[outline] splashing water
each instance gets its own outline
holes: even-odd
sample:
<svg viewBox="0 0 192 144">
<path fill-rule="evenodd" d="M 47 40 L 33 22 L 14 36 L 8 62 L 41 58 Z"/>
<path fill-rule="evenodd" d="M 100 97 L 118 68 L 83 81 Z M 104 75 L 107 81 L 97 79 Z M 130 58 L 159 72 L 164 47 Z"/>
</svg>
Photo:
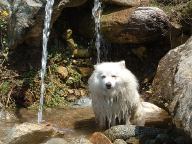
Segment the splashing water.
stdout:
<svg viewBox="0 0 192 144">
<path fill-rule="evenodd" d="M 96 35 L 95 46 L 97 50 L 97 63 L 100 63 L 100 53 L 101 41 L 100 26 L 100 22 L 102 10 L 101 4 L 102 6 L 102 4 L 100 0 L 94 0 L 94 6 L 92 10 L 92 14 L 94 18 L 95 22 L 95 31 Z"/>
<path fill-rule="evenodd" d="M 47 0 L 47 3 L 45 9 L 45 17 L 43 33 L 43 44 L 42 61 L 41 60 L 42 64 L 40 75 L 41 77 L 41 87 L 40 102 L 38 114 L 38 123 L 41 123 L 42 121 L 42 116 L 44 96 L 45 88 L 44 79 L 46 71 L 47 55 L 47 45 L 50 32 L 50 25 L 52 12 L 52 8 L 54 3 L 54 0 Z"/>
</svg>

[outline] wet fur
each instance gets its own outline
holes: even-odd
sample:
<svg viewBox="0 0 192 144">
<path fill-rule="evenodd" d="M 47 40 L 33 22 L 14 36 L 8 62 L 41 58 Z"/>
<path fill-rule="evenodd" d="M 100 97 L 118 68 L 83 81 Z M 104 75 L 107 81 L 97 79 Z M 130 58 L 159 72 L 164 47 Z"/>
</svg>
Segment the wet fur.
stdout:
<svg viewBox="0 0 192 144">
<path fill-rule="evenodd" d="M 106 128 L 119 124 L 129 124 L 131 119 L 135 119 L 137 117 L 138 121 L 141 113 L 141 102 L 140 97 L 138 91 L 138 83 L 136 78 L 125 66 L 125 62 L 123 61 L 119 61 L 121 62 L 107 62 L 95 65 L 95 69 L 88 82 L 90 94 L 92 101 L 93 110 L 95 114 L 96 121 L 99 125 L 100 128 Z M 112 85 L 111 89 L 106 89 L 106 83 L 108 82 L 112 83 Z"/>
</svg>

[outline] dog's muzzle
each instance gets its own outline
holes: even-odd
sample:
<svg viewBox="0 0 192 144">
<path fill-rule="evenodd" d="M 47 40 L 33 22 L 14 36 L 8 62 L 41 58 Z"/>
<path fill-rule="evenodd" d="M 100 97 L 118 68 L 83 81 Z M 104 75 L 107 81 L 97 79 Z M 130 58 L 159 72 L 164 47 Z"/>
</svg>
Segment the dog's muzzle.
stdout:
<svg viewBox="0 0 192 144">
<path fill-rule="evenodd" d="M 112 86 L 110 82 L 108 82 L 107 84 L 106 82 L 106 87 L 107 89 L 111 89 Z"/>
</svg>

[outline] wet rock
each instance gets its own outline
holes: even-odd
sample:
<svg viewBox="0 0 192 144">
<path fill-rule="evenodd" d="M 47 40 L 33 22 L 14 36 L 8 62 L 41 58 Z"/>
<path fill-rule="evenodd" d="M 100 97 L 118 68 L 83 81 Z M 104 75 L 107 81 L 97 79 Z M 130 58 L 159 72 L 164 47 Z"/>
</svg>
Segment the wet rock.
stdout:
<svg viewBox="0 0 192 144">
<path fill-rule="evenodd" d="M 180 137 L 176 137 L 174 140 L 176 144 L 188 144 L 190 142 L 183 136 L 178 136 Z"/>
<path fill-rule="evenodd" d="M 54 134 L 54 132 L 53 127 L 43 124 L 37 125 L 39 124 L 28 123 L 25 123 L 14 126 L 8 133 L 7 136 L 4 140 L 3 142 L 5 143 L 14 144 L 27 144 L 38 143 L 42 142 L 52 135 Z"/>
<path fill-rule="evenodd" d="M 169 34 L 170 26 L 171 26 L 168 17 L 161 9 L 154 7 L 139 7 L 137 8 L 127 8 L 104 12 L 101 19 L 101 29 L 102 33 L 107 40 L 113 43 L 141 43 L 150 42 L 158 39 L 158 38 L 167 36 Z"/>
<path fill-rule="evenodd" d="M 43 144 L 67 144 L 69 143 L 65 140 L 61 138 L 53 138 L 49 140 L 45 143 Z"/>
<path fill-rule="evenodd" d="M 144 135 L 147 136 L 154 136 L 160 133 L 162 133 L 166 131 L 164 130 L 156 128 L 148 127 L 147 127 L 132 125 L 116 125 L 118 126 L 114 126 L 104 132 L 104 133 L 112 142 L 116 139 L 121 139 L 126 140 L 131 137 Z"/>
<path fill-rule="evenodd" d="M 116 139 L 113 144 L 127 144 L 124 140 L 120 139 Z"/>
<path fill-rule="evenodd" d="M 93 133 L 90 139 L 90 141 L 94 144 L 112 144 L 112 143 L 103 133 L 99 132 L 94 132 L 96 133 Z"/>
<path fill-rule="evenodd" d="M 56 67 L 58 68 L 56 69 L 59 74 L 64 78 L 66 78 L 69 74 L 68 70 L 66 70 L 68 69 L 62 66 L 58 66 L 60 67 Z"/>
<path fill-rule="evenodd" d="M 92 101 L 89 97 L 84 96 L 82 97 L 76 101 L 75 102 L 73 105 L 73 107 L 91 107 Z"/>
<path fill-rule="evenodd" d="M 104 0 L 102 1 L 106 3 L 113 4 L 123 6 L 136 6 L 140 5 L 140 0 Z"/>
<path fill-rule="evenodd" d="M 33 0 L 28 0 L 24 1 L 22 0 L 18 0 L 9 3 L 11 7 L 11 16 L 9 28 L 10 46 L 11 48 L 15 48 L 19 44 L 25 41 L 26 43 L 31 45 L 34 46 L 40 46 L 41 42 L 42 30 L 43 29 L 44 17 L 45 12 L 44 10 L 46 2 L 46 0 L 37 0 L 39 1 Z M 55 22 L 62 11 L 65 7 L 74 7 L 79 6 L 85 3 L 87 1 L 85 0 L 62 0 L 60 1 L 55 1 L 51 25 Z"/>
<path fill-rule="evenodd" d="M 169 135 L 165 134 L 158 134 L 155 139 L 155 143 L 159 143 L 168 144 L 174 143 L 173 142 L 170 137 Z"/>
<path fill-rule="evenodd" d="M 158 104 L 163 106 L 164 103 L 168 104 L 166 106 L 169 111 L 172 115 L 173 119 L 173 121 L 177 127 L 182 129 L 186 132 L 192 137 L 192 117 L 191 113 L 192 109 L 192 99 L 191 95 L 192 91 L 192 57 L 192 37 L 190 37 L 190 38 L 185 44 L 174 49 L 168 52 L 167 55 L 162 58 L 159 64 L 158 68 L 157 73 L 153 82 L 154 94 L 154 95 L 151 99 Z"/>
<path fill-rule="evenodd" d="M 131 137 L 125 141 L 129 144 L 140 144 L 140 140 L 138 138 L 134 137 Z M 147 144 L 149 144 L 148 142 Z"/>
<path fill-rule="evenodd" d="M 89 140 L 84 137 L 76 137 L 78 138 L 74 138 L 70 139 L 71 140 L 67 143 L 70 144 L 92 144 Z"/>
</svg>

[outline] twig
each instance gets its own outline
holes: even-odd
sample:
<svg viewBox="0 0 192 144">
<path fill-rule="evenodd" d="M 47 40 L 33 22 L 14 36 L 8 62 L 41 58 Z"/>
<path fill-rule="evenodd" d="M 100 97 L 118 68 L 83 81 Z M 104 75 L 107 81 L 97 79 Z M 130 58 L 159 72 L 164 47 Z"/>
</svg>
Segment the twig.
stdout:
<svg viewBox="0 0 192 144">
<path fill-rule="evenodd" d="M 8 96 L 7 101 L 5 106 L 7 109 L 10 99 L 10 97 L 12 93 L 13 89 L 15 86 L 13 86 L 9 92 L 7 96 Z"/>
</svg>

